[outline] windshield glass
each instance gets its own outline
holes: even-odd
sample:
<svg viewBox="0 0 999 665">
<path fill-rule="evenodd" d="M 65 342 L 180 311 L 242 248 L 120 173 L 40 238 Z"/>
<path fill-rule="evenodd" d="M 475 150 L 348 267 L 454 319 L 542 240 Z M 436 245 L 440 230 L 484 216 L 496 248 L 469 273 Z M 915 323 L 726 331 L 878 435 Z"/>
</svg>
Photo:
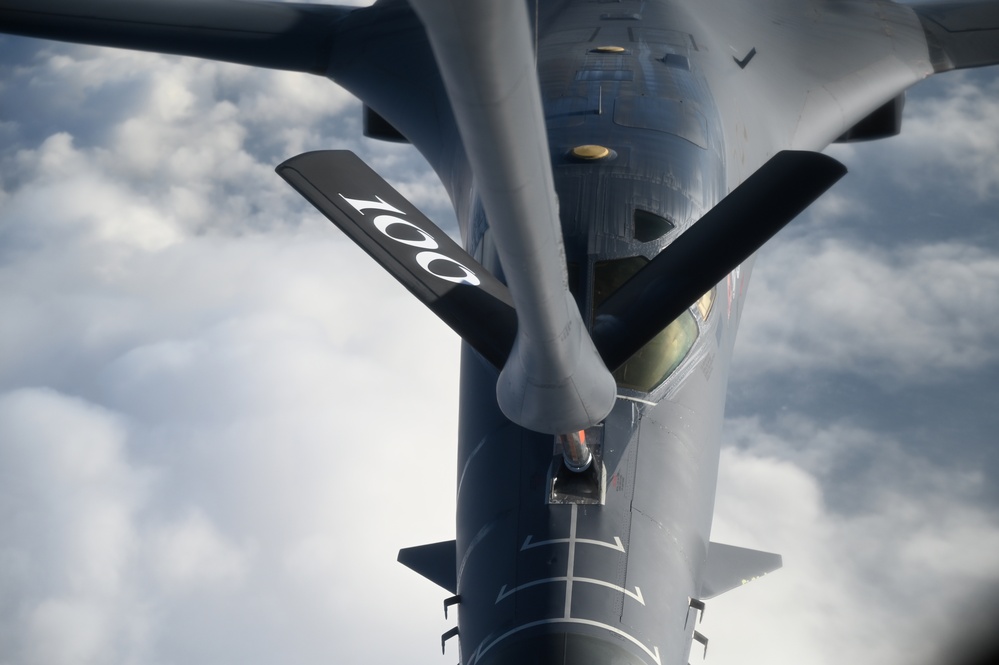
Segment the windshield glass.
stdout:
<svg viewBox="0 0 999 665">
<path fill-rule="evenodd" d="M 692 347 L 698 335 L 697 323 L 691 311 L 687 310 L 655 337 L 627 360 L 613 375 L 619 386 L 643 392 L 649 392 L 659 385 L 678 367 Z M 637 256 L 595 263 L 594 276 L 594 312 L 607 297 L 622 285 L 649 261 L 645 257 Z"/>
</svg>

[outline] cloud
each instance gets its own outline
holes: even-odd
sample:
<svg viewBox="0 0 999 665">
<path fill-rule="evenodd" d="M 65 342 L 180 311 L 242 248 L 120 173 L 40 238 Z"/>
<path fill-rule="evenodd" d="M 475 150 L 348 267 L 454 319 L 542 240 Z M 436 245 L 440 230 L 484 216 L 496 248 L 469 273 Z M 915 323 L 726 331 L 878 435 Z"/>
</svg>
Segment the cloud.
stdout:
<svg viewBox="0 0 999 665">
<path fill-rule="evenodd" d="M 228 541 L 200 510 L 193 509 L 181 521 L 154 529 L 150 537 L 149 548 L 150 562 L 162 585 L 172 592 L 198 585 L 239 582 L 247 575 L 251 553 Z"/>
<path fill-rule="evenodd" d="M 178 217 L 147 198 L 136 198 L 134 190 L 106 174 L 86 168 L 92 163 L 88 156 L 75 149 L 72 137 L 64 132 L 48 137 L 37 149 L 21 151 L 16 158 L 23 177 L 32 179 L 32 187 L 15 190 L 7 198 L 5 207 L 11 223 L 3 235 L 18 234 L 24 240 L 50 234 L 63 233 L 68 244 L 78 245 L 96 240 L 110 240 L 125 248 L 152 250 L 168 246 L 179 239 Z M 185 212 L 194 212 L 189 206 Z"/>
<path fill-rule="evenodd" d="M 765 662 L 954 662 L 949 646 L 968 620 L 960 608 L 976 605 L 980 589 L 994 587 L 999 574 L 992 552 L 999 546 L 999 524 L 996 520 L 991 399 L 995 393 L 999 268 L 993 189 L 996 165 L 989 137 L 996 133 L 994 75 L 946 74 L 910 94 L 901 137 L 868 145 L 836 146 L 829 151 L 850 166 L 850 175 L 759 253 L 735 353 L 726 449 L 723 453 L 713 539 L 783 553 L 785 569 L 709 603 L 704 631 L 711 639 L 712 659 L 735 662 L 748 653 Z"/>
<path fill-rule="evenodd" d="M 948 199 L 966 199 L 994 204 L 999 190 L 999 169 L 994 158 L 999 146 L 999 88 L 994 75 L 994 68 L 950 72 L 918 85 L 908 91 L 901 132 L 898 136 L 870 144 L 835 145 L 829 149 L 830 154 L 851 163 L 862 154 L 867 172 L 881 174 L 894 186 L 901 188 L 907 196 L 915 196 L 924 186 L 932 186 Z M 867 192 L 873 193 L 885 183 L 881 178 L 871 179 L 876 185 Z"/>
<path fill-rule="evenodd" d="M 986 479 L 981 472 L 940 468 L 912 456 L 901 443 L 858 428 L 844 426 L 820 427 L 800 416 L 790 416 L 763 428 L 755 418 L 728 421 L 730 447 L 723 452 L 713 540 L 783 553 L 784 569 L 708 603 L 703 630 L 711 639 L 712 659 L 735 662 L 743 652 L 770 663 L 909 662 L 929 663 L 958 628 L 953 610 L 984 586 L 999 580 L 999 565 L 992 554 L 999 545 L 999 523 L 990 505 L 983 504 Z M 746 616 L 764 617 L 760 622 L 743 622 Z M 846 498 L 836 495 L 860 493 Z"/>
<path fill-rule="evenodd" d="M 452 534 L 456 339 L 366 257 L 320 222 L 316 229 L 230 239 L 191 237 L 127 263 L 121 279 L 107 281 L 86 272 L 70 275 L 54 302 L 21 318 L 22 335 L 8 349 L 21 366 L 16 383 L 44 378 L 86 399 L 45 391 L 11 392 L 0 412 L 3 470 L 12 479 L 0 486 L 10 562 L 4 621 L 11 629 L 0 652 L 18 662 L 123 661 L 125 653 L 145 653 L 137 662 L 213 660 L 220 655 L 268 663 L 290 650 L 304 663 L 344 654 L 359 658 L 371 648 L 360 627 L 383 625 L 388 612 L 401 642 L 383 652 L 398 659 L 423 638 L 431 655 L 441 620 L 435 611 L 443 593 L 393 561 L 399 547 L 447 538 Z M 24 256 L 14 267 L 28 267 L 49 257 L 45 252 Z M 61 651 L 45 651 L 59 631 L 67 631 Z"/>
<path fill-rule="evenodd" d="M 997 366 L 995 321 L 999 315 L 999 246 L 992 195 L 999 188 L 982 185 L 999 174 L 990 137 L 999 137 L 999 114 L 989 112 L 999 101 L 993 78 L 982 72 L 950 73 L 912 91 L 900 136 L 880 142 L 831 146 L 829 152 L 849 165 L 849 175 L 762 250 L 756 263 L 738 346 L 736 366 L 757 374 L 836 372 L 896 386 L 944 382 L 951 372 L 984 371 Z"/>
<path fill-rule="evenodd" d="M 332 84 L 317 78 L 150 55 L 3 39 L 0 140 L 0 501 L 0 663 L 438 661 L 439 635 L 449 628 L 438 604 L 446 593 L 395 563 L 397 548 L 453 537 L 457 341 L 439 322 L 273 174 L 274 164 L 302 150 L 352 148 L 436 220 L 453 228 L 446 195 L 410 147 L 360 140 L 360 105 Z M 834 656 L 901 663 L 926 641 L 917 628 L 953 609 L 959 594 L 988 571 L 996 533 L 986 478 L 962 460 L 936 470 L 897 440 L 852 422 L 825 423 L 812 411 L 771 424 L 769 418 L 735 420 L 723 463 L 716 539 L 784 552 L 787 569 L 711 603 L 707 614 L 715 663 L 778 660 L 819 663 Z M 900 383 L 932 380 L 906 367 L 917 361 L 941 374 L 994 361 L 994 255 L 986 243 L 923 237 L 890 250 L 881 243 L 803 235 L 758 263 L 737 358 L 749 385 L 780 371 L 886 371 Z M 824 199 L 808 233 L 858 220 L 873 232 L 879 204 L 853 191 Z M 934 111 L 935 122 L 989 122 L 988 101 L 960 87 L 960 103 Z M 886 187 L 894 170 L 878 163 L 870 187 Z M 899 178 L 923 177 L 905 152 Z M 953 191 L 978 195 L 978 182 L 964 177 Z M 929 124 L 911 150 L 933 149 Z M 894 346 L 878 338 L 915 331 Z M 951 164 L 961 151 L 936 156 Z"/>
<path fill-rule="evenodd" d="M 346 146 L 389 159 L 392 181 L 438 205 L 443 201 L 410 147 L 358 148 L 359 106 L 323 79 L 165 58 L 50 44 L 5 78 L 3 108 L 16 108 L 0 153 L 3 215 L 0 230 L 0 392 L 3 524 L 0 662 L 245 662 L 363 660 L 371 655 L 370 627 L 381 626 L 398 639 L 378 647 L 386 660 L 406 660 L 417 643 L 432 658 L 445 625 L 438 609 L 443 592 L 394 562 L 399 547 L 452 537 L 457 340 L 441 323 L 273 174 L 274 163 L 300 150 Z M 42 99 L 66 91 L 46 107 Z M 42 109 L 35 118 L 25 99 Z"/>
<path fill-rule="evenodd" d="M 876 375 L 881 379 L 898 382 L 933 382 L 943 373 L 996 364 L 999 341 L 993 322 L 999 319 L 999 255 L 995 251 L 954 241 L 917 244 L 901 238 L 896 248 L 861 247 L 848 240 L 817 234 L 785 241 L 764 255 L 755 271 L 739 345 L 743 363 L 749 363 L 753 370 L 773 372 L 837 370 Z"/>
<path fill-rule="evenodd" d="M 928 99 L 922 99 L 905 120 L 904 129 L 898 140 L 901 157 L 897 163 L 903 167 L 900 180 L 911 187 L 925 180 L 935 181 L 945 187 L 955 187 L 970 190 L 977 198 L 994 202 L 999 194 L 999 166 L 995 159 L 999 146 L 999 84 L 977 72 L 957 72 L 940 78 L 941 92 Z M 919 155 L 920 159 L 907 159 Z"/>
<path fill-rule="evenodd" d="M 119 417 L 99 407 L 49 390 L 22 389 L 0 395 L 0 469 L 1 478 L 0 505 L 4 528 L 0 533 L 2 607 L 4 628 L 0 633 L 0 654 L 13 662 L 34 663 L 102 661 L 115 660 L 133 645 L 130 635 L 143 630 L 145 615 L 130 578 L 139 541 L 133 520 L 143 501 L 151 479 L 145 471 L 131 467 L 126 457 L 127 429 Z"/>
</svg>

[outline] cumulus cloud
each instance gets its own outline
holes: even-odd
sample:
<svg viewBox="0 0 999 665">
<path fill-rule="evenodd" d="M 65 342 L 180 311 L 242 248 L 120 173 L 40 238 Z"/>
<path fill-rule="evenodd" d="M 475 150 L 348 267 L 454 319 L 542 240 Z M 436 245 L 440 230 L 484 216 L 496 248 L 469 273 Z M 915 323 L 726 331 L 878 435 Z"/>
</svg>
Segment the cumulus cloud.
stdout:
<svg viewBox="0 0 999 665">
<path fill-rule="evenodd" d="M 138 542 L 134 519 L 143 502 L 150 480 L 149 474 L 128 464 L 126 448 L 127 429 L 119 417 L 97 406 L 47 390 L 23 389 L 0 395 L 0 479 L 0 509 L 4 526 L 0 534 L 3 626 L 0 632 L 0 657 L 11 662 L 38 663 L 116 661 L 135 647 L 148 619 L 132 579 Z"/>
<path fill-rule="evenodd" d="M 901 156 L 897 163 L 913 177 L 901 180 L 911 187 L 927 178 L 948 187 L 968 188 L 979 199 L 995 201 L 999 195 L 999 168 L 994 157 L 999 150 L 999 83 L 979 72 L 958 72 L 940 78 L 941 94 L 922 100 L 905 119 L 904 132 L 898 139 Z"/>
<path fill-rule="evenodd" d="M 0 662 L 245 662 L 366 660 L 372 648 L 366 629 L 381 625 L 399 640 L 379 647 L 387 660 L 403 660 L 417 643 L 431 657 L 444 624 L 437 608 L 443 593 L 394 562 L 398 548 L 452 536 L 457 338 L 273 174 L 274 163 L 303 149 L 350 147 L 387 158 L 394 183 L 438 205 L 444 200 L 408 147 L 366 148 L 357 137 L 359 106 L 334 85 L 315 77 L 49 44 L 6 73 L 2 107 L 17 109 L 3 129 L 0 267 L 0 390 L 2 557 Z M 35 118 L 27 99 L 43 110 Z"/>
<path fill-rule="evenodd" d="M 22 300 L 21 333 L 8 348 L 19 361 L 16 384 L 44 379 L 104 406 L 79 406 L 102 415 L 111 443 L 88 437 L 69 456 L 64 449 L 49 456 L 74 474 L 83 474 L 96 498 L 85 502 L 67 493 L 72 477 L 33 477 L 24 460 L 8 458 L 2 468 L 19 482 L 3 483 L 0 501 L 9 502 L 11 518 L 30 526 L 30 532 L 9 531 L 14 561 L 31 559 L 33 538 L 52 538 L 53 559 L 36 558 L 31 572 L 11 567 L 11 611 L 32 617 L 31 631 L 15 622 L 5 654 L 37 654 L 22 662 L 56 662 L 83 657 L 118 661 L 124 637 L 135 634 L 129 647 L 162 657 L 201 663 L 221 655 L 269 663 L 286 651 L 289 639 L 303 662 L 345 654 L 360 658 L 371 647 L 355 627 L 381 625 L 388 605 L 409 643 L 425 640 L 432 655 L 440 592 L 393 562 L 398 547 L 446 538 L 452 532 L 456 338 L 357 250 L 320 222 L 313 232 L 297 230 L 225 241 L 210 237 L 189 238 L 126 263 L 120 279 L 107 280 L 86 271 L 69 274 L 53 304 L 40 308 Z M 56 440 L 64 428 L 83 437 L 85 430 L 45 402 L 34 420 L 22 425 L 26 409 L 19 403 L 0 413 L 37 448 L 44 424 Z M 81 575 L 76 570 L 88 562 L 93 595 L 115 610 L 73 592 L 74 585 L 56 583 L 53 595 L 35 598 L 36 588 Z M 39 274 L 50 255 L 40 251 L 14 265 Z M 61 652 L 44 650 L 72 622 Z M 139 484 L 121 497 L 111 490 Z M 144 630 L 118 618 L 128 613 Z M 33 488 L 29 497 L 17 494 L 25 484 Z M 86 557 L 81 547 L 101 547 Z M 70 357 L 68 367 L 51 359 Z M 0 435 L 6 449 L 14 438 Z"/>
<path fill-rule="evenodd" d="M 944 372 L 973 368 L 998 362 L 999 336 L 993 324 L 999 317 L 999 252 L 958 242 L 915 244 L 901 238 L 897 247 L 858 246 L 844 239 L 808 236 L 784 242 L 764 255 L 755 273 L 740 344 L 745 363 L 760 371 L 809 371 L 817 369 L 867 372 L 888 380 L 934 382 Z"/>
<path fill-rule="evenodd" d="M 454 624 L 440 617 L 441 591 L 394 562 L 398 547 L 452 538 L 457 344 L 451 333 L 272 174 L 275 163 L 307 149 L 346 148 L 357 151 L 434 219 L 453 229 L 446 196 L 409 147 L 362 141 L 359 104 L 323 79 L 173 58 L 3 39 L 8 58 L 0 59 L 0 467 L 0 661 L 22 663 L 111 662 L 439 662 L 439 635 Z M 887 442 L 857 425 L 824 426 L 807 413 L 776 428 L 751 419 L 736 421 L 723 466 L 716 539 L 785 552 L 788 569 L 759 583 L 762 603 L 755 587 L 731 594 L 749 604 L 725 614 L 729 596 L 711 603 L 712 659 L 720 663 L 795 657 L 797 662 L 823 663 L 839 641 L 862 638 L 872 651 L 850 646 L 853 659 L 901 662 L 912 652 L 893 648 L 891 637 L 910 636 L 931 609 L 907 621 L 904 604 L 939 592 L 943 613 L 995 548 L 995 525 L 980 496 L 984 478 L 961 468 L 936 471 L 909 457 L 902 442 L 888 441 L 885 455 L 864 457 Z M 915 243 L 894 254 L 854 243 L 801 237 L 773 261 L 775 273 L 758 266 L 740 352 L 749 380 L 787 367 L 860 369 L 880 357 L 902 382 L 914 379 L 903 365 L 917 358 L 943 372 L 993 360 L 987 323 L 995 317 L 994 260 L 988 249 L 959 242 Z M 832 274 L 849 273 L 835 297 L 812 298 L 818 278 L 791 262 L 794 252 Z M 837 195 L 822 202 L 822 222 L 874 214 L 857 196 Z M 796 629 L 734 653 L 722 641 L 775 629 L 768 615 Z M 818 322 L 855 339 L 851 361 L 845 343 L 801 338 Z M 894 351 L 874 338 L 908 326 L 920 333 Z M 950 317 L 955 339 L 935 340 L 926 319 Z M 868 469 L 838 494 L 829 487 L 858 466 Z M 917 292 L 930 294 L 921 305 L 888 307 Z M 936 113 L 968 119 L 974 104 Z M 954 580 L 942 562 L 950 557 L 963 572 Z M 860 293 L 867 282 L 878 282 L 882 295 Z"/>
<path fill-rule="evenodd" d="M 999 571 L 991 552 L 999 545 L 999 523 L 995 518 L 992 404 L 999 368 L 995 322 L 999 317 L 999 237 L 995 232 L 994 182 L 997 164 L 989 142 L 996 131 L 994 75 L 958 74 L 943 76 L 910 95 L 901 137 L 869 145 L 836 146 L 829 152 L 849 165 L 852 173 L 761 252 L 755 266 L 735 356 L 727 440 L 721 467 L 714 539 L 784 553 L 785 569 L 710 603 L 705 625 L 714 658 L 735 662 L 748 652 L 767 662 L 870 662 L 930 664 L 955 661 L 947 651 L 981 589 L 994 587 Z"/>
<path fill-rule="evenodd" d="M 994 197 L 999 169 L 992 144 L 999 135 L 998 88 L 987 72 L 955 72 L 934 79 L 911 93 L 901 136 L 879 142 L 831 146 L 829 152 L 849 165 L 850 173 L 758 254 L 738 346 L 737 364 L 754 373 L 786 374 L 821 371 L 847 373 L 895 386 L 936 383 L 957 372 L 997 368 L 995 321 L 999 316 L 999 236 L 996 231 Z"/>
<path fill-rule="evenodd" d="M 200 510 L 193 510 L 178 522 L 158 527 L 151 533 L 149 545 L 149 561 L 161 584 L 172 592 L 195 586 L 218 583 L 237 583 L 245 577 L 252 553 L 227 540 Z"/>
<path fill-rule="evenodd" d="M 709 603 L 703 629 L 712 638 L 712 657 L 730 663 L 748 651 L 765 663 L 837 663 L 842 662 L 931 663 L 959 627 L 953 611 L 999 577 L 999 565 L 992 554 L 999 545 L 999 523 L 990 505 L 983 504 L 987 480 L 981 472 L 941 468 L 913 457 L 902 443 L 862 429 L 841 425 L 824 428 L 796 415 L 762 427 L 756 418 L 728 421 L 730 447 L 723 452 L 713 539 L 783 553 L 784 569 Z M 746 616 L 764 617 L 759 623 L 743 621 Z M 833 481 L 846 487 L 831 488 Z"/>
<path fill-rule="evenodd" d="M 999 169 L 994 158 L 999 142 L 999 87 L 992 69 L 949 72 L 908 90 L 901 131 L 898 136 L 871 145 L 859 144 L 835 145 L 828 152 L 849 163 L 860 157 L 868 164 L 867 171 L 881 175 L 874 182 L 883 187 L 884 180 L 911 196 L 927 185 L 934 187 L 944 196 L 994 203 L 999 191 Z"/>
</svg>

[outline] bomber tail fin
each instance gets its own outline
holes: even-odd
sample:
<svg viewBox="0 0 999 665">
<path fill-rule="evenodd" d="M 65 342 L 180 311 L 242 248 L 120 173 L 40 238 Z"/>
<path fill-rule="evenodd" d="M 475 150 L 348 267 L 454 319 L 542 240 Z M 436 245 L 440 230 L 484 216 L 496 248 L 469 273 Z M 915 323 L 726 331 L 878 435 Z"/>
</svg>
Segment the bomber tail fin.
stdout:
<svg viewBox="0 0 999 665">
<path fill-rule="evenodd" d="M 409 568 L 454 594 L 457 593 L 456 548 L 456 541 L 452 540 L 400 549 L 398 556 L 398 561 Z"/>
</svg>

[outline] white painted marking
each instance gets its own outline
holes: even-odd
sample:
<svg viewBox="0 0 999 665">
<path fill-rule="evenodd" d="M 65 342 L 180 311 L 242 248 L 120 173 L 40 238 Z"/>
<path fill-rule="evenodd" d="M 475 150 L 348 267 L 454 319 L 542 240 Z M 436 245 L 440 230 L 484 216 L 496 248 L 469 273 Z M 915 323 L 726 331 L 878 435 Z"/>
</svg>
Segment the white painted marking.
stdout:
<svg viewBox="0 0 999 665">
<path fill-rule="evenodd" d="M 567 582 L 567 577 L 563 576 L 558 577 L 545 578 L 532 581 L 518 586 L 508 591 L 506 585 L 502 586 L 494 604 L 498 604 L 502 600 L 524 589 L 535 586 L 548 583 L 563 582 Z"/>
<path fill-rule="evenodd" d="M 463 283 L 478 287 L 482 282 L 473 272 L 454 258 L 435 251 L 441 246 L 430 233 L 404 218 L 391 215 L 378 215 L 372 219 L 372 225 L 386 237 L 404 245 L 425 250 L 415 256 L 416 263 L 427 273 L 445 281 L 459 284 Z M 376 196 L 376 201 L 349 198 L 339 194 L 343 199 L 364 216 L 366 210 L 373 209 L 396 213 L 400 216 L 404 213 Z M 430 266 L 434 261 L 444 261 L 452 263 L 465 274 L 460 277 L 441 274 L 432 270 Z M 398 225 L 407 226 L 414 230 L 421 236 L 420 240 L 403 238 L 392 235 L 389 229 Z"/>
<path fill-rule="evenodd" d="M 457 487 L 456 495 L 460 501 L 461 491 L 466 474 L 473 459 L 481 450 L 488 440 L 488 436 L 484 436 L 480 441 L 467 458 L 459 479 Z"/>
<path fill-rule="evenodd" d="M 564 610 L 564 618 L 569 618 L 571 614 L 572 588 L 574 582 L 578 582 L 603 586 L 620 592 L 632 598 L 644 606 L 645 604 L 640 588 L 636 586 L 634 592 L 622 587 L 603 580 L 592 578 L 575 578 L 574 573 L 575 544 L 584 540 L 575 538 L 577 523 L 577 506 L 572 504 L 571 509 L 570 536 L 566 539 L 558 539 L 536 543 L 532 543 L 529 535 L 523 545 L 520 551 L 545 544 L 560 543 L 569 543 L 569 548 L 566 575 L 535 580 L 520 585 L 507 591 L 507 584 L 500 588 L 494 605 L 521 590 L 542 584 L 566 582 L 566 592 Z M 592 544 L 608 547 L 623 552 L 624 548 L 620 538 L 615 537 L 615 545 L 600 541 L 586 541 Z"/>
<path fill-rule="evenodd" d="M 591 578 L 572 577 L 573 583 L 584 583 L 597 585 L 612 589 L 632 598 L 641 604 L 645 605 L 644 598 L 639 587 L 636 586 L 634 592 L 627 589 L 602 580 Z M 503 585 L 500 590 L 494 604 L 496 604 L 508 597 L 524 589 L 542 584 L 551 583 L 567 582 L 569 577 L 563 576 L 545 578 L 532 581 L 518 586 L 512 589 L 507 590 L 507 585 Z"/>
<path fill-rule="evenodd" d="M 571 504 L 571 520 L 570 525 L 566 585 L 564 612 L 564 617 L 568 619 L 571 615 L 571 608 L 574 564 L 575 552 L 575 541 L 577 521 L 577 512 L 578 506 L 575 504 Z"/>
<path fill-rule="evenodd" d="M 474 549 L 495 526 L 497 522 L 493 521 L 480 529 L 480 530 L 469 544 L 465 552 L 457 571 L 457 579 L 459 587 L 460 587 L 464 569 L 470 555 Z"/>
<path fill-rule="evenodd" d="M 543 584 L 561 582 L 566 582 L 566 591 L 563 617 L 535 621 L 513 628 L 486 644 L 484 639 L 471 654 L 468 665 L 474 665 L 481 657 L 498 643 L 516 633 L 536 626 L 561 623 L 585 625 L 604 629 L 628 640 L 640 648 L 658 665 L 662 665 L 658 646 L 650 648 L 637 638 L 616 627 L 589 619 L 571 617 L 572 588 L 574 583 L 594 584 L 615 590 L 635 600 L 644 606 L 644 598 L 639 587 L 635 586 L 634 592 L 620 586 L 602 580 L 591 578 L 577 578 L 573 577 L 574 569 L 575 547 L 579 543 L 606 547 L 624 553 L 625 549 L 620 538 L 615 536 L 613 544 L 597 540 L 576 538 L 578 505 L 572 504 L 569 537 L 565 538 L 534 542 L 531 535 L 527 536 L 520 549 L 522 551 L 536 547 L 565 543 L 569 545 L 568 550 L 567 571 L 565 577 L 554 577 L 535 580 L 508 590 L 506 584 L 501 587 L 496 599 L 496 604 L 523 589 Z"/>
<path fill-rule="evenodd" d="M 575 544 L 586 544 L 606 547 L 624 553 L 625 549 L 623 543 L 619 537 L 615 536 L 613 543 L 591 539 L 575 538 Z M 553 539 L 534 542 L 529 534 L 522 545 L 521 551 L 537 547 L 555 544 L 569 543 L 569 538 Z"/>
<path fill-rule="evenodd" d="M 655 406 L 659 403 L 651 401 L 631 396 L 621 394 L 617 394 L 617 398 L 640 403 L 652 406 Z"/>
<path fill-rule="evenodd" d="M 537 626 L 562 623 L 571 624 L 586 625 L 606 630 L 626 639 L 636 645 L 652 658 L 656 665 L 662 665 L 659 649 L 656 645 L 651 649 L 635 637 L 618 628 L 592 620 L 576 618 L 557 618 L 535 621 L 513 628 L 495 639 L 487 645 L 480 644 L 472 654 L 468 665 L 473 665 L 498 643 L 518 632 Z"/>
<path fill-rule="evenodd" d="M 427 273 L 446 281 L 459 284 L 463 283 L 475 286 L 481 285 L 481 280 L 468 268 L 453 258 L 439 252 L 429 251 L 423 251 L 416 255 L 415 260 Z M 431 269 L 431 264 L 436 261 L 441 261 L 448 262 L 455 266 L 466 274 L 460 277 L 441 274 Z"/>
<path fill-rule="evenodd" d="M 402 244 L 423 249 L 439 249 L 439 244 L 430 234 L 411 222 L 402 218 L 390 215 L 379 215 L 373 219 L 372 224 L 384 235 Z M 391 234 L 389 230 L 393 225 L 398 225 L 407 227 L 415 231 L 421 236 L 421 240 L 415 240 L 397 237 Z"/>
<path fill-rule="evenodd" d="M 588 583 L 603 586 L 620 592 L 632 598 L 644 606 L 645 604 L 640 588 L 636 585 L 635 592 L 632 592 L 627 589 L 602 580 L 591 578 L 583 578 L 575 577 L 574 582 Z"/>
</svg>

